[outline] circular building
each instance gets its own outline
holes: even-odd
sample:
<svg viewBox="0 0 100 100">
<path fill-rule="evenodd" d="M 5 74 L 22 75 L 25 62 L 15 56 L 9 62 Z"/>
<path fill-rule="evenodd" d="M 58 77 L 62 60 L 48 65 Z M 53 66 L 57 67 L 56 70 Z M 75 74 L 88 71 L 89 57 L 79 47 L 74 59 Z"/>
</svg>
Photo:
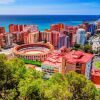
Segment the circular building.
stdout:
<svg viewBox="0 0 100 100">
<path fill-rule="evenodd" d="M 13 50 L 14 55 L 19 58 L 23 58 L 28 60 L 32 60 L 43 61 L 51 54 L 54 49 L 53 45 L 52 45 L 48 43 L 43 44 L 45 43 L 35 43 L 33 44 L 26 44 L 14 47 Z"/>
</svg>

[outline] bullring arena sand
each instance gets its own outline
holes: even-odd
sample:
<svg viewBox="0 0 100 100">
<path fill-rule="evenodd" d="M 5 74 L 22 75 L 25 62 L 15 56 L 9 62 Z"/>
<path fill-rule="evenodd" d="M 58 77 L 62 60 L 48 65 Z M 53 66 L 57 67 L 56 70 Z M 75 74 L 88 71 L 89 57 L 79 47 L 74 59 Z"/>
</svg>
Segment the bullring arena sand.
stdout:
<svg viewBox="0 0 100 100">
<path fill-rule="evenodd" d="M 28 51 L 24 51 L 21 53 L 28 54 L 30 55 L 31 54 L 40 54 L 44 53 L 44 51 L 34 50 L 26 50 Z"/>
</svg>

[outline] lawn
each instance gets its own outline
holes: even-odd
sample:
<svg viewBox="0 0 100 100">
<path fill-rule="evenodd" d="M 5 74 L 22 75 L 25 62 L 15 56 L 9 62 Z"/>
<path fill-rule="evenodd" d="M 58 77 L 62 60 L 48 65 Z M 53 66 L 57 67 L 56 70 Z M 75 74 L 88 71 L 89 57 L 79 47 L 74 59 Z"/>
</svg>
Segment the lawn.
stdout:
<svg viewBox="0 0 100 100">
<path fill-rule="evenodd" d="M 100 69 L 100 61 L 95 63 L 95 67 L 98 69 Z"/>
<path fill-rule="evenodd" d="M 30 64 L 35 65 L 39 67 L 41 67 L 42 62 L 38 61 L 29 60 L 21 58 L 21 60 L 23 60 L 25 64 Z"/>
</svg>

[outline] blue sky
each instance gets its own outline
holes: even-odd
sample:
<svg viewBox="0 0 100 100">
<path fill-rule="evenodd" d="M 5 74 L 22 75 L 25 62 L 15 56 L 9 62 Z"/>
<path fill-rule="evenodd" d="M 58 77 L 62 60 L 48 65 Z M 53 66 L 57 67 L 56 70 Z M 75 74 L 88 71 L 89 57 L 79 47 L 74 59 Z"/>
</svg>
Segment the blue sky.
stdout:
<svg viewBox="0 0 100 100">
<path fill-rule="evenodd" d="M 100 15 L 100 0 L 0 0 L 0 15 L 11 14 L 18 15 L 22 14 L 23 15 L 47 15 L 45 14 L 51 15 L 49 14 L 55 15 L 53 14 L 58 15 L 66 15 L 64 14 L 68 15 L 68 14 L 72 15 L 76 14 L 77 15 Z"/>
</svg>

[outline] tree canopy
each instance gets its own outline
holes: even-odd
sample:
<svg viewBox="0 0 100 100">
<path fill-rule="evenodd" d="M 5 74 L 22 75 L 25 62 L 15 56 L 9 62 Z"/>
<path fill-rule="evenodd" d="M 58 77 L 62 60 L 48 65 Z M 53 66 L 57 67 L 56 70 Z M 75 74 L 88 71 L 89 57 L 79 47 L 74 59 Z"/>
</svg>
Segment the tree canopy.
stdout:
<svg viewBox="0 0 100 100">
<path fill-rule="evenodd" d="M 51 78 L 46 80 L 42 77 L 44 77 L 44 73 L 31 69 L 26 69 L 25 65 L 23 61 L 17 58 L 9 59 L 4 55 L 0 55 L 0 100 L 99 100 L 98 98 L 100 97 L 99 94 L 96 89 L 92 82 L 88 80 L 82 75 L 78 74 L 74 72 L 71 72 L 65 75 L 58 73 L 53 74 Z"/>
</svg>

